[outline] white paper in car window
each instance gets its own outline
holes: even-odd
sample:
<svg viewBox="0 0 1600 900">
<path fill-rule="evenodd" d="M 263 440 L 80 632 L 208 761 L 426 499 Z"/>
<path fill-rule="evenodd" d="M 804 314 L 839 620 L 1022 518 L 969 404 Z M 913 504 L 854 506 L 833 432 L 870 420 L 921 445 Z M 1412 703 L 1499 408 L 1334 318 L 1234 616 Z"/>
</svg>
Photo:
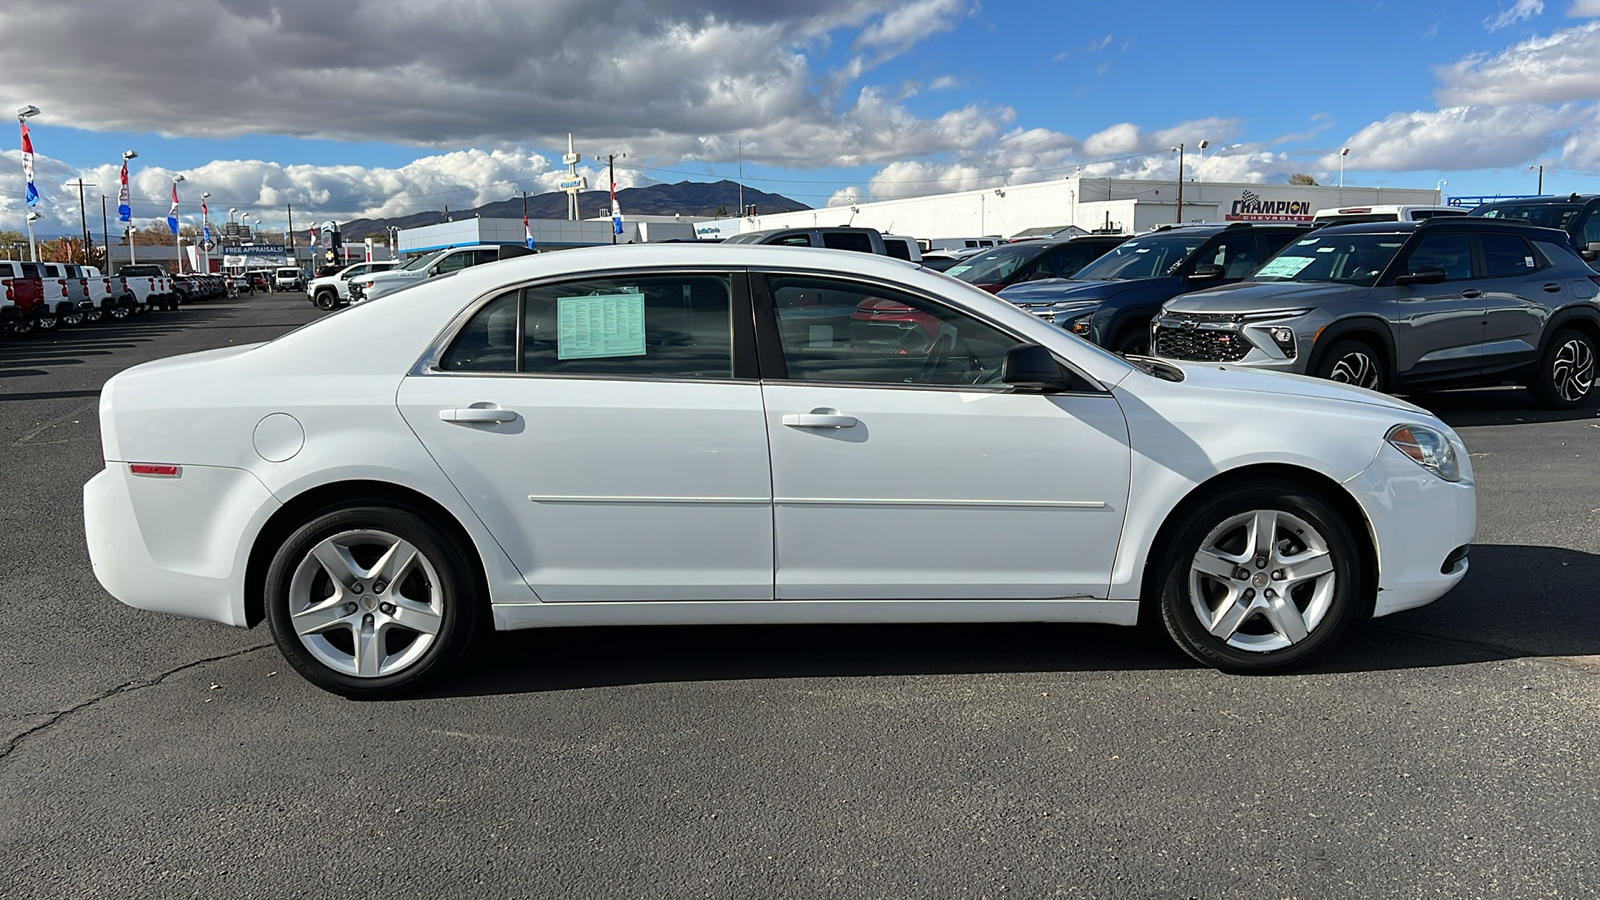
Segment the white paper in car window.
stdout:
<svg viewBox="0 0 1600 900">
<path fill-rule="evenodd" d="M 1529 256 L 1524 258 L 1526 268 L 1535 268 L 1535 261 L 1533 257 Z"/>
<path fill-rule="evenodd" d="M 641 292 L 557 298 L 557 327 L 558 359 L 564 360 L 645 355 L 644 299 Z"/>
<path fill-rule="evenodd" d="M 1304 256 L 1280 256 L 1271 260 L 1255 273 L 1256 277 L 1291 277 L 1297 274 L 1307 266 L 1314 261 L 1314 257 Z"/>
</svg>

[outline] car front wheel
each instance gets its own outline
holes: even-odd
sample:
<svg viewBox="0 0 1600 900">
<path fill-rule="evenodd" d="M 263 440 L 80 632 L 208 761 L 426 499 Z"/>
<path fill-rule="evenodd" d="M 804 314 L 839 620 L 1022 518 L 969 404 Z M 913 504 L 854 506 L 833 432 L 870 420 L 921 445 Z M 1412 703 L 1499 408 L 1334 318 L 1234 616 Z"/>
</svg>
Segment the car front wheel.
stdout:
<svg viewBox="0 0 1600 900">
<path fill-rule="evenodd" d="M 1572 329 L 1563 329 L 1553 336 L 1541 360 L 1537 375 L 1531 387 L 1535 402 L 1542 407 L 1556 409 L 1571 409 L 1580 407 L 1592 399 L 1595 374 L 1596 343 L 1586 334 Z"/>
<path fill-rule="evenodd" d="M 1162 577 L 1158 601 L 1163 627 L 1183 651 L 1200 662 L 1235 674 L 1267 674 L 1300 666 L 1331 646 L 1354 615 L 1360 595 L 1360 557 L 1354 538 L 1339 514 L 1322 498 L 1295 483 L 1267 479 L 1221 491 L 1188 513 L 1159 563 Z"/>
<path fill-rule="evenodd" d="M 1387 380 L 1384 363 L 1378 353 L 1369 345 L 1361 341 L 1345 340 L 1335 343 L 1321 359 L 1315 373 L 1318 377 L 1377 391 L 1384 391 Z"/>
<path fill-rule="evenodd" d="M 292 666 L 318 687 L 352 698 L 383 699 L 411 691 L 448 669 L 462 653 L 477 628 L 481 603 L 470 562 L 456 540 L 407 509 L 375 505 L 360 505 L 327 511 L 308 520 L 282 543 L 268 570 L 265 589 L 268 622 L 277 646 Z"/>
</svg>

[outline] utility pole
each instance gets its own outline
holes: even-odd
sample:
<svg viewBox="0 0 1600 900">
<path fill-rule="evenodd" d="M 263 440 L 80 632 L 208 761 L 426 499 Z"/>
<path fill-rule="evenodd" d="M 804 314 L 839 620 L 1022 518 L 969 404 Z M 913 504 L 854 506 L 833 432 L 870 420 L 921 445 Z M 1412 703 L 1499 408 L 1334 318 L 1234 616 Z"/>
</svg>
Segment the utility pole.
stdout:
<svg viewBox="0 0 1600 900">
<path fill-rule="evenodd" d="M 617 238 L 621 220 L 620 215 L 620 208 L 617 203 L 616 196 L 615 171 L 615 159 L 626 154 L 609 153 L 607 157 L 609 170 L 610 196 L 611 203 L 610 210 L 613 222 L 611 240 L 614 246 L 617 242 Z"/>
<path fill-rule="evenodd" d="M 739 141 L 739 165 L 738 169 L 739 177 L 739 186 L 738 184 L 740 217 L 744 217 L 745 213 L 745 206 L 743 198 L 743 181 L 742 164 L 743 160 L 742 153 L 742 138 Z"/>
<path fill-rule="evenodd" d="M 94 183 L 83 183 L 80 177 L 76 183 L 80 193 L 80 220 L 83 238 L 82 253 L 82 264 L 87 265 L 90 246 L 90 234 L 87 226 L 84 193 L 85 186 L 99 186 Z"/>
<path fill-rule="evenodd" d="M 286 203 L 287 223 L 287 251 L 289 257 L 294 258 L 296 266 L 301 266 L 300 262 L 295 251 L 292 220 L 292 203 Z"/>
</svg>

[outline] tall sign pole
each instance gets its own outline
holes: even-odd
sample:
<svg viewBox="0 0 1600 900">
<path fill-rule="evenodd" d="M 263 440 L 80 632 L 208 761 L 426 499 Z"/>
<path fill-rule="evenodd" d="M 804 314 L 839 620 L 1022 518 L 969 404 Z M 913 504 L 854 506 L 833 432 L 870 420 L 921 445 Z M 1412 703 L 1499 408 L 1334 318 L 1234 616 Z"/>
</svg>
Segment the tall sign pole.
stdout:
<svg viewBox="0 0 1600 900">
<path fill-rule="evenodd" d="M 83 239 L 82 252 L 82 264 L 89 265 L 89 251 L 92 245 L 86 218 L 86 211 L 84 190 L 85 186 L 99 186 L 94 183 L 83 183 L 80 177 L 76 183 L 79 190 L 80 198 L 80 221 Z"/>
<path fill-rule="evenodd" d="M 576 165 L 582 159 L 581 155 L 575 152 L 572 135 L 568 134 L 568 150 L 561 161 L 569 167 L 569 178 L 560 185 L 568 194 L 568 221 L 574 221 L 578 219 L 578 193 L 584 188 L 584 180 L 577 173 Z"/>
</svg>

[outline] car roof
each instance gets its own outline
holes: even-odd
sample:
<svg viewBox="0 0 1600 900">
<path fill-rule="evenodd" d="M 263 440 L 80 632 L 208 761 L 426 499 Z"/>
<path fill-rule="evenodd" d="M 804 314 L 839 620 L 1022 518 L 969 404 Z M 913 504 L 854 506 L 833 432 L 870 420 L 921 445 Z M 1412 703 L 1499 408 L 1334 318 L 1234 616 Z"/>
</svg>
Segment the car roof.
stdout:
<svg viewBox="0 0 1600 900">
<path fill-rule="evenodd" d="M 1312 235 L 1363 233 L 1408 234 L 1418 230 L 1430 232 L 1498 232 L 1510 231 L 1543 241 L 1570 244 L 1570 236 L 1562 230 L 1531 225 L 1522 221 L 1463 216 L 1434 217 L 1420 222 L 1403 221 L 1373 222 L 1331 225 L 1315 230 Z"/>
<path fill-rule="evenodd" d="M 1551 195 L 1521 198 L 1509 198 L 1487 202 L 1478 207 L 1537 206 L 1563 205 L 1574 203 L 1581 203 L 1600 198 L 1600 194 L 1580 194 L 1575 193 L 1565 196 L 1559 196 Z"/>
</svg>

